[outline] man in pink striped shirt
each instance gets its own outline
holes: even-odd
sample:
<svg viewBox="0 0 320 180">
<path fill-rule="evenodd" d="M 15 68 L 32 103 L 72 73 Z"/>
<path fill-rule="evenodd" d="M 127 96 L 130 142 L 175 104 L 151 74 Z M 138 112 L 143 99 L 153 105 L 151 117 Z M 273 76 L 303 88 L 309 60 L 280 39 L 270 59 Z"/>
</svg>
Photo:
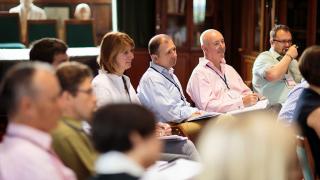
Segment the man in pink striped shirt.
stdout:
<svg viewBox="0 0 320 180">
<path fill-rule="evenodd" d="M 5 135 L 3 141 L 0 145 L 0 180 L 13 180 L 17 179 L 30 180 L 72 180 L 76 179 L 74 173 L 62 164 L 51 148 L 51 138 L 49 131 L 56 127 L 60 115 L 59 98 L 61 90 L 57 79 L 51 66 L 47 64 L 26 62 L 18 64 L 8 71 L 0 87 L 0 101 L 5 105 L 9 120 L 9 124 Z"/>
<path fill-rule="evenodd" d="M 205 111 L 222 112 L 227 112 L 256 104 L 258 100 L 258 95 L 254 93 L 246 86 L 241 78 L 234 68 L 226 64 L 224 57 L 225 53 L 225 43 L 222 35 L 218 30 L 210 29 L 203 32 L 200 37 L 200 42 L 204 55 L 204 57 L 199 58 L 199 63 L 193 71 L 187 86 L 187 92 L 198 108 Z"/>
</svg>

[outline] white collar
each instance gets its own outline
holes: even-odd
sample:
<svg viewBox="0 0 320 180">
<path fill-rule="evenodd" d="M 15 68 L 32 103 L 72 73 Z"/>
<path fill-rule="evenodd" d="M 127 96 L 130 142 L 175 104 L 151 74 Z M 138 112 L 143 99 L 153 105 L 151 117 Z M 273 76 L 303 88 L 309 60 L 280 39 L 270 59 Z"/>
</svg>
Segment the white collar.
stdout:
<svg viewBox="0 0 320 180">
<path fill-rule="evenodd" d="M 111 151 L 107 153 L 105 153 L 100 155 L 96 162 L 95 167 L 97 175 L 98 174 L 111 174 L 126 173 L 136 177 L 140 177 L 142 176 L 144 172 L 144 168 L 140 165 L 131 159 L 126 155 L 120 152 L 115 151 Z"/>
</svg>

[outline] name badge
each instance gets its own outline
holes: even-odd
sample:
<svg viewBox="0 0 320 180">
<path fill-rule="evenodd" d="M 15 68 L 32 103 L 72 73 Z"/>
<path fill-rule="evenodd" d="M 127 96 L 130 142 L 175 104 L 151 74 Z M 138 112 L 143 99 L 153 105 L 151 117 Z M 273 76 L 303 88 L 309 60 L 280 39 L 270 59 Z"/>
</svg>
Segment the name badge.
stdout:
<svg viewBox="0 0 320 180">
<path fill-rule="evenodd" d="M 290 88 L 294 87 L 296 84 L 296 83 L 293 78 L 290 74 L 285 74 L 285 79 L 286 85 Z"/>
</svg>

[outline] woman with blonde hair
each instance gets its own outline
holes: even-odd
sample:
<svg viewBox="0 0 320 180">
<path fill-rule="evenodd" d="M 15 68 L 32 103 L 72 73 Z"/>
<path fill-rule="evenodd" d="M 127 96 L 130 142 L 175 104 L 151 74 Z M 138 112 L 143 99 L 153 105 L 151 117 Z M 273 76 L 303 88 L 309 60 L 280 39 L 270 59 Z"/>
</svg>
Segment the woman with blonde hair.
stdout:
<svg viewBox="0 0 320 180">
<path fill-rule="evenodd" d="M 98 58 L 98 63 L 100 67 L 99 74 L 94 78 L 92 82 L 93 88 L 97 97 L 97 105 L 100 106 L 111 103 L 123 103 L 127 102 L 134 103 L 140 103 L 135 91 L 131 84 L 128 76 L 124 75 L 124 73 L 127 69 L 131 68 L 131 64 L 134 57 L 133 51 L 134 47 L 134 42 L 127 34 L 120 32 L 108 32 L 103 38 L 100 48 L 100 54 Z"/>
<path fill-rule="evenodd" d="M 263 114 L 252 114 L 239 117 L 227 116 L 219 118 L 217 122 L 211 121 L 204 131 L 201 135 L 198 146 L 201 158 L 204 164 L 203 172 L 199 176 L 198 180 L 281 180 L 296 179 L 298 176 L 298 163 L 295 151 L 295 136 L 293 130 L 282 126 L 282 124 L 277 124 L 272 120 L 270 116 Z"/>
</svg>

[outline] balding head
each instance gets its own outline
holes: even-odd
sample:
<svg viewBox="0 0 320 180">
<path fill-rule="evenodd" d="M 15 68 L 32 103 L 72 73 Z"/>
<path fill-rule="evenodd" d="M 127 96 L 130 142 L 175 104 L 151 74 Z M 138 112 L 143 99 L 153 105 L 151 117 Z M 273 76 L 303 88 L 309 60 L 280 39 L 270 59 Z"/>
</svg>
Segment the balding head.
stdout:
<svg viewBox="0 0 320 180">
<path fill-rule="evenodd" d="M 148 47 L 149 53 L 152 60 L 152 62 L 165 68 L 168 69 L 172 68 L 176 63 L 177 57 L 176 51 L 176 47 L 171 38 L 171 37 L 165 34 L 161 34 L 154 36 L 149 42 Z"/>
<path fill-rule="evenodd" d="M 218 31 L 214 29 L 208 29 L 201 34 L 200 39 L 201 47 L 204 53 L 204 57 L 212 62 L 215 66 L 219 66 L 220 63 L 224 61 L 225 48 L 225 44 L 223 35 Z"/>
<path fill-rule="evenodd" d="M 212 38 L 213 40 L 216 36 L 220 35 L 221 36 L 223 35 L 218 31 L 214 29 L 209 29 L 205 31 L 201 34 L 200 39 L 200 43 L 202 47 L 203 44 L 207 44 L 208 42 L 212 42 Z"/>
<path fill-rule="evenodd" d="M 60 94 L 60 87 L 59 85 L 53 69 L 49 64 L 41 63 L 28 62 L 26 63 L 20 63 L 9 70 L 2 82 L 0 90 L 0 95 L 1 102 L 5 105 L 10 121 L 16 122 L 28 125 L 43 131 L 48 132 L 56 126 L 58 118 L 61 116 L 58 101 Z"/>
<path fill-rule="evenodd" d="M 158 50 L 160 46 L 162 43 L 172 41 L 171 37 L 165 34 L 160 34 L 156 35 L 150 39 L 148 46 L 148 50 L 150 55 L 157 54 L 158 54 Z"/>
<path fill-rule="evenodd" d="M 77 5 L 75 10 L 74 17 L 77 19 L 83 20 L 87 20 L 90 19 L 91 15 L 91 10 L 88 4 L 85 3 L 81 3 Z"/>
</svg>

